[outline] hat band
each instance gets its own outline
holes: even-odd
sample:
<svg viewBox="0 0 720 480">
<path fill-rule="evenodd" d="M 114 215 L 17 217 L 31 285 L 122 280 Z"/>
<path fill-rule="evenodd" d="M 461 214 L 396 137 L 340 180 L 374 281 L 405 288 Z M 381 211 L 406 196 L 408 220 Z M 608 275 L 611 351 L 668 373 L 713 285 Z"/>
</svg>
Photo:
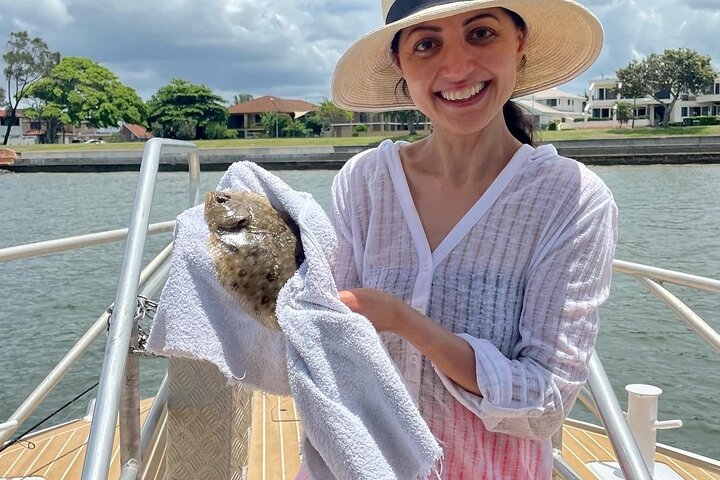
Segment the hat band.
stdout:
<svg viewBox="0 0 720 480">
<path fill-rule="evenodd" d="M 386 25 L 395 22 L 424 9 L 434 6 L 462 1 L 471 1 L 469 0 L 396 0 L 390 8 L 386 16 Z"/>
</svg>

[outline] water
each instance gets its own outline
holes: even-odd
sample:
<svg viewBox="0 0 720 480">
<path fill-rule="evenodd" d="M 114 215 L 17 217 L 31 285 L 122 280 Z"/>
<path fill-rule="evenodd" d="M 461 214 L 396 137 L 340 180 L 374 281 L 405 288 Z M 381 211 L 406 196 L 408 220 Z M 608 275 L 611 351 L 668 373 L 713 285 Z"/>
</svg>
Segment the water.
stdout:
<svg viewBox="0 0 720 480">
<path fill-rule="evenodd" d="M 124 244 L 113 244 L 0 265 L 0 339 L 0 421 L 4 421 L 111 302 L 114 297 Z M 634 280 L 615 274 L 611 298 L 602 308 L 602 327 L 597 346 L 620 401 L 625 406 L 624 386 L 629 383 L 652 383 L 664 389 L 660 401 L 660 419 L 683 419 L 684 428 L 658 432 L 659 441 L 720 459 L 719 357 Z M 720 165 L 701 166 L 618 166 L 593 168 L 612 189 L 620 209 L 620 236 L 617 258 L 720 278 Z M 138 174 L 124 171 L 118 173 L 42 174 L 1 175 L 0 183 L 0 247 L 45 240 L 127 226 Z M 98 380 L 104 341 L 97 341 L 21 431 L 49 413 Z M 187 203 L 187 173 L 160 173 L 151 222 L 173 219 Z M 311 192 L 325 209 L 329 204 L 329 187 L 334 171 L 281 171 L 276 173 L 293 187 Z M 670 288 L 716 328 L 720 328 L 717 315 L 720 310 L 720 295 Z M 151 396 L 161 377 L 165 362 L 155 358 L 141 361 L 143 394 Z M 85 397 L 52 419 L 51 424 L 82 416 L 87 402 Z M 169 233 L 149 238 L 148 251 L 155 254 L 169 240 Z M 202 178 L 202 191 L 214 188 L 222 172 L 204 172 Z M 579 406 L 571 416 L 589 421 L 593 419 Z"/>
</svg>

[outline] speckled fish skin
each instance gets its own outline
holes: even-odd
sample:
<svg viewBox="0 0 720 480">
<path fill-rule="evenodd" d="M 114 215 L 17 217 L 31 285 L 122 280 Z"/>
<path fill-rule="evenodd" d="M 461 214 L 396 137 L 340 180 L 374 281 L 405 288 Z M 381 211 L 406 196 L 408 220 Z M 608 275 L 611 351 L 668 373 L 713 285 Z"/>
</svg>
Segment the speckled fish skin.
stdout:
<svg viewBox="0 0 720 480">
<path fill-rule="evenodd" d="M 277 296 L 281 288 L 294 273 L 304 260 L 304 256 L 298 227 L 288 215 L 275 209 L 264 195 L 243 191 L 209 191 L 205 198 L 205 217 L 210 233 L 208 244 L 210 255 L 214 262 L 220 283 L 236 298 L 247 312 L 263 325 L 272 329 L 279 330 L 275 312 Z"/>
</svg>

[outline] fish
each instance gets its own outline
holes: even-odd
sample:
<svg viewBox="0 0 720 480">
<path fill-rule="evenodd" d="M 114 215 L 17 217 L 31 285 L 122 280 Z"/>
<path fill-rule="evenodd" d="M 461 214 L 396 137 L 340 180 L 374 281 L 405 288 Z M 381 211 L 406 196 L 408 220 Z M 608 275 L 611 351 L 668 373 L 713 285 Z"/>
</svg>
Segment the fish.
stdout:
<svg viewBox="0 0 720 480">
<path fill-rule="evenodd" d="M 284 285 L 294 274 L 305 259 L 299 228 L 288 214 L 275 208 L 265 195 L 252 192 L 236 191 L 209 191 L 205 195 L 204 216 L 209 230 L 208 247 L 220 284 L 237 300 L 247 313 L 262 325 L 273 330 L 280 330 L 275 313 L 278 293 Z"/>
</svg>

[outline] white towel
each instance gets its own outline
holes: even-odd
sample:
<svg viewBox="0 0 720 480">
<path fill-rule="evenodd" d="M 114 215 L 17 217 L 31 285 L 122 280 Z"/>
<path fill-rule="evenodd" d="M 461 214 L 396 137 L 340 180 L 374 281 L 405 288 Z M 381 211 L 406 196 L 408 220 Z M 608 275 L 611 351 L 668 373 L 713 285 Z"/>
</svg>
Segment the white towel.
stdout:
<svg viewBox="0 0 720 480">
<path fill-rule="evenodd" d="M 174 235 L 175 245 L 169 278 L 163 290 L 148 343 L 148 350 L 163 355 L 175 355 L 207 360 L 215 364 L 231 383 L 239 381 L 252 387 L 276 394 L 292 394 L 300 414 L 305 436 L 303 447 L 305 463 L 314 479 L 359 479 L 368 480 L 425 478 L 431 473 L 443 453 L 424 422 L 369 320 L 351 311 L 339 300 L 331 269 L 337 250 L 337 240 L 329 219 L 310 194 L 294 191 L 280 179 L 253 163 L 239 162 L 231 166 L 221 180 L 218 190 L 247 190 L 265 194 L 273 205 L 289 214 L 299 226 L 306 261 L 279 293 L 276 312 L 282 332 L 274 332 L 261 326 L 249 316 L 219 283 L 206 246 L 209 233 L 203 217 L 203 206 L 193 208 L 179 215 Z"/>
</svg>

